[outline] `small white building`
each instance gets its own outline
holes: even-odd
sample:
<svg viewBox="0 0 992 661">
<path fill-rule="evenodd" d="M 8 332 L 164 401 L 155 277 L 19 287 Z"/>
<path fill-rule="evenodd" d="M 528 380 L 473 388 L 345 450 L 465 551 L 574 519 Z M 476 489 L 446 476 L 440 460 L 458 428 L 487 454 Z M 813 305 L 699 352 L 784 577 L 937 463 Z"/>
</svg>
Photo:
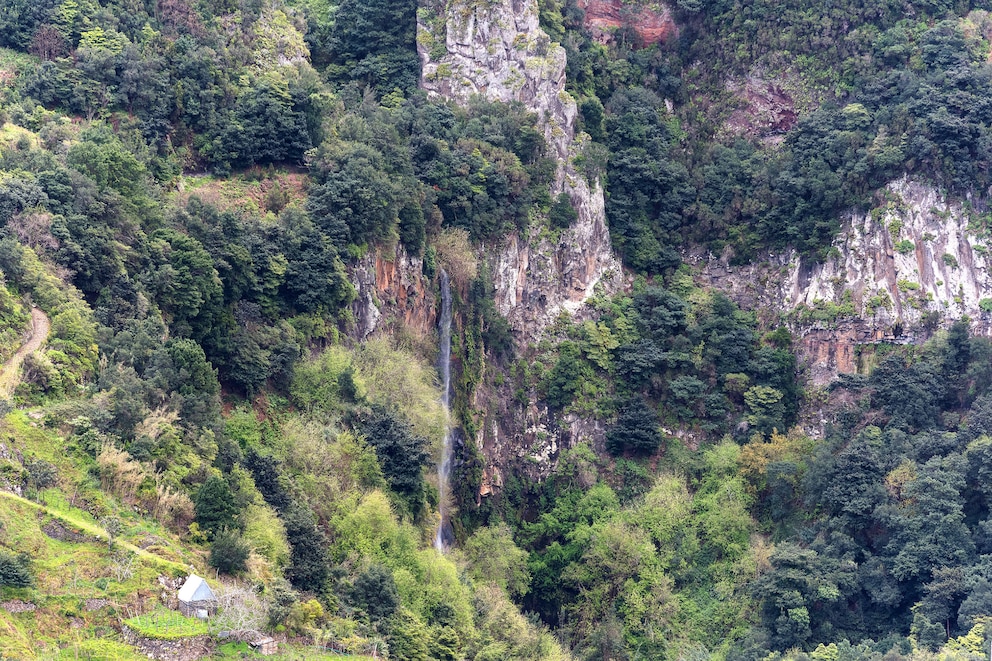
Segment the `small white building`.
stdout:
<svg viewBox="0 0 992 661">
<path fill-rule="evenodd" d="M 194 574 L 190 574 L 178 592 L 179 609 L 186 617 L 196 617 L 200 619 L 206 619 L 216 611 L 217 601 L 215 594 L 204 579 Z"/>
</svg>

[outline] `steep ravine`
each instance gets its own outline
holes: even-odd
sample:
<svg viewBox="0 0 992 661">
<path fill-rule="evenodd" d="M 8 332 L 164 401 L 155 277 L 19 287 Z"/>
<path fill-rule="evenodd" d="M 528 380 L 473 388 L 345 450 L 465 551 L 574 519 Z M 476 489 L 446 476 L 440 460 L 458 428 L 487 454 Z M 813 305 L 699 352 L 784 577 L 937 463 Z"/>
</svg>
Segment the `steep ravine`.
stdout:
<svg viewBox="0 0 992 661">
<path fill-rule="evenodd" d="M 989 271 L 991 258 L 983 240 L 969 225 L 978 220 L 980 209 L 944 194 L 930 186 L 904 178 L 889 184 L 884 191 L 884 201 L 869 213 L 849 215 L 827 261 L 815 264 L 791 252 L 769 256 L 749 266 L 729 266 L 728 261 L 711 255 L 689 254 L 685 257 L 698 267 L 701 284 L 721 289 L 744 306 L 757 309 L 772 323 L 779 313 L 799 338 L 800 350 L 814 384 L 823 385 L 842 373 L 864 371 L 872 346 L 880 342 L 905 343 L 922 341 L 965 315 L 971 318 L 973 332 L 992 335 L 992 313 L 984 311 L 981 305 L 992 306 L 992 275 Z"/>
</svg>

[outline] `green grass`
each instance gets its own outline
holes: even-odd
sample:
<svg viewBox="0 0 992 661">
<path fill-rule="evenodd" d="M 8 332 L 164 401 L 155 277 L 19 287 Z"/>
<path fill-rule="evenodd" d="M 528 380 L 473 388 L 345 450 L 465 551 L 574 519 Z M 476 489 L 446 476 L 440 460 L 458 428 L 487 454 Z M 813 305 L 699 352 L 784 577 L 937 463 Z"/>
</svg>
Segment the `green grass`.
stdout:
<svg viewBox="0 0 992 661">
<path fill-rule="evenodd" d="M 302 661 L 306 660 L 327 661 L 346 659 L 357 661 L 374 661 L 373 657 L 365 655 L 346 655 L 329 652 L 323 652 L 311 647 L 304 647 L 288 644 L 279 643 L 277 655 L 263 656 L 252 652 L 251 648 L 245 643 L 227 643 L 218 647 L 210 658 L 221 660 L 230 660 L 248 658 L 266 659 L 268 661 Z"/>
<path fill-rule="evenodd" d="M 174 640 L 189 637 L 204 635 L 208 634 L 208 627 L 206 622 L 195 618 L 186 617 L 176 611 L 159 608 L 152 612 L 125 620 L 123 623 L 140 635 L 149 638 L 164 640 Z"/>
<path fill-rule="evenodd" d="M 64 647 L 56 658 L 60 661 L 74 661 L 78 660 L 95 661 L 143 661 L 147 658 L 130 646 L 110 639 L 89 639 L 73 642 Z"/>
<path fill-rule="evenodd" d="M 80 658 L 130 659 L 139 657 L 122 653 L 112 640 L 120 612 L 135 612 L 141 605 L 134 595 L 157 586 L 156 579 L 162 573 L 174 575 L 187 568 L 144 552 L 140 555 L 129 553 L 134 545 L 117 542 L 115 551 L 109 548 L 102 529 L 78 511 L 60 512 L 5 492 L 0 493 L 0 547 L 26 552 L 31 558 L 31 570 L 37 584 L 29 588 L 0 588 L 0 600 L 19 599 L 36 605 L 34 612 L 13 613 L 0 609 L 0 650 L 10 659 L 57 659 L 64 648 L 75 649 L 84 641 L 104 639 L 103 643 L 87 643 L 86 656 L 80 646 Z M 65 527 L 83 533 L 86 538 L 79 542 L 53 540 L 41 529 L 54 519 L 60 521 Z M 127 576 L 118 573 L 121 553 L 135 559 Z M 89 610 L 86 603 L 90 598 L 107 600 L 102 607 Z"/>
<path fill-rule="evenodd" d="M 62 511 L 37 503 L 33 502 L 9 492 L 0 491 L 0 498 L 17 502 L 24 506 L 36 509 L 73 527 L 101 540 L 108 540 L 108 534 L 101 526 L 86 519 L 79 512 L 69 511 L 71 512 Z M 188 567 L 181 563 L 165 559 L 118 538 L 114 541 L 115 545 L 133 553 L 154 567 L 182 574 L 188 571 Z"/>
</svg>

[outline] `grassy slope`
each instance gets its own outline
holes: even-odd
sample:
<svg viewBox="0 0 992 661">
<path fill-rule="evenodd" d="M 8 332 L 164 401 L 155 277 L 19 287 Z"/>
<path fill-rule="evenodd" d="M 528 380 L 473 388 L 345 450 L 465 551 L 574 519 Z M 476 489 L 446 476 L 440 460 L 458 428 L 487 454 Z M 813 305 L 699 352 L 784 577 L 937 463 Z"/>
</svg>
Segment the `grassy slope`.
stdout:
<svg viewBox="0 0 992 661">
<path fill-rule="evenodd" d="M 52 658 L 64 647 L 88 652 L 96 658 L 130 658 L 123 653 L 129 648 L 108 642 L 103 647 L 86 641 L 118 637 L 119 619 L 141 610 L 158 593 L 158 575 L 183 576 L 192 565 L 203 567 L 202 557 L 180 545 L 174 537 L 158 525 L 110 503 L 80 467 L 63 452 L 64 441 L 57 433 L 46 430 L 22 411 L 14 411 L 0 421 L 0 442 L 5 444 L 9 452 L 53 462 L 59 469 L 61 487 L 43 490 L 38 504 L 9 492 L 0 492 L 0 548 L 30 554 L 37 583 L 33 588 L 0 588 L 0 600 L 18 599 L 36 604 L 36 611 L 16 614 L 0 608 L 0 648 L 8 659 Z M 71 504 L 69 500 L 94 511 L 103 511 L 119 517 L 123 526 L 112 550 L 107 542 L 107 532 L 91 512 Z M 59 541 L 48 536 L 42 528 L 54 522 L 82 537 L 82 541 Z M 121 559 L 134 555 L 130 576 L 116 572 Z M 108 604 L 95 610 L 86 610 L 89 599 L 106 599 Z"/>
</svg>

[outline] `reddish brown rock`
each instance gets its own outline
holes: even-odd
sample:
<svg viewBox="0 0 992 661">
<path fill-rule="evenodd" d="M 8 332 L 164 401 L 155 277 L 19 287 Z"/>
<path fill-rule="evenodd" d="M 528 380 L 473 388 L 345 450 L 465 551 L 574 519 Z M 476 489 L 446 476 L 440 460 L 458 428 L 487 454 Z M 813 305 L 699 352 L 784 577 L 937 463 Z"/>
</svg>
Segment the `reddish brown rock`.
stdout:
<svg viewBox="0 0 992 661">
<path fill-rule="evenodd" d="M 417 330 L 425 334 L 432 332 L 436 324 L 436 309 L 433 291 L 428 291 L 429 284 L 422 274 L 422 264 L 420 259 L 410 259 L 402 249 L 398 249 L 395 255 L 376 253 L 375 259 L 376 287 L 378 296 L 381 301 L 389 303 L 389 313 L 396 315 L 396 320 L 401 321 L 405 327 Z"/>
<path fill-rule="evenodd" d="M 667 6 L 660 4 L 652 6 L 625 4 L 620 0 L 579 0 L 578 5 L 585 11 L 585 25 L 602 44 L 612 40 L 614 31 L 626 27 L 632 28 L 643 44 L 648 45 L 667 41 L 677 35 L 678 29 L 674 21 L 670 10 Z"/>
<path fill-rule="evenodd" d="M 756 136 L 766 138 L 783 135 L 797 123 L 798 113 L 794 99 L 779 83 L 773 80 L 767 80 L 759 76 L 749 76 L 742 84 L 728 84 L 729 89 L 739 97 L 742 105 L 732 112 L 727 121 L 727 127 L 732 133 Z"/>
</svg>

